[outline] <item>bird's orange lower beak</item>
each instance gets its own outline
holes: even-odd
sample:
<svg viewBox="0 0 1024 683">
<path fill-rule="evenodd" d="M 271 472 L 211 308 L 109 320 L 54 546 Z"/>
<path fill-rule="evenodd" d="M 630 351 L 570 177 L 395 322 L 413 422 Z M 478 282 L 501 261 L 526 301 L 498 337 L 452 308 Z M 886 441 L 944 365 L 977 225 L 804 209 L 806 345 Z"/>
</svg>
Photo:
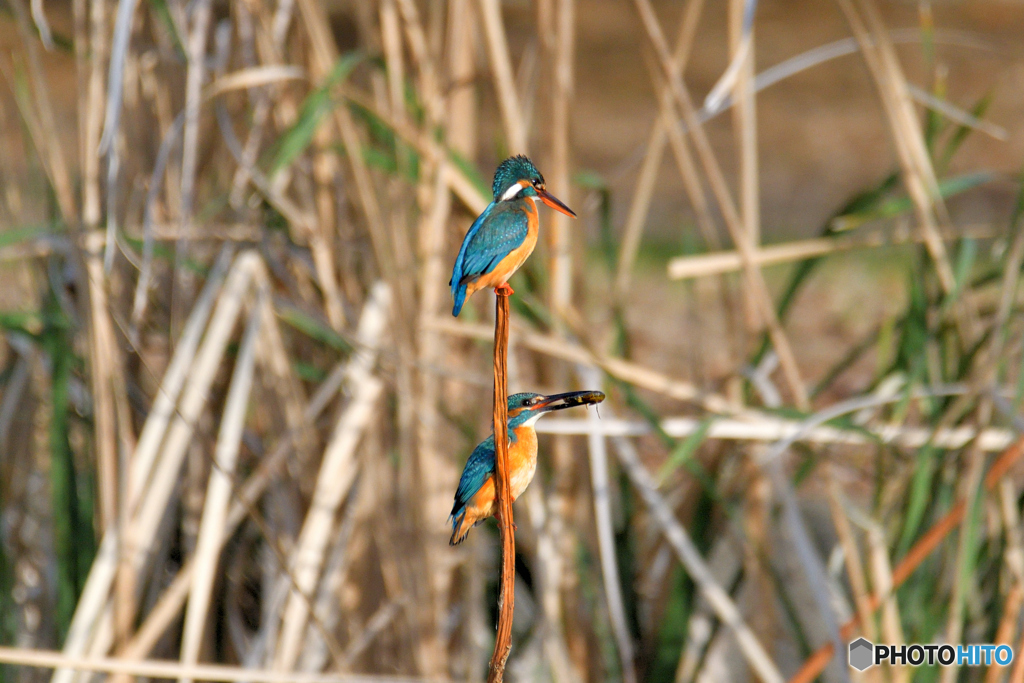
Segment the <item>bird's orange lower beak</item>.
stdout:
<svg viewBox="0 0 1024 683">
<path fill-rule="evenodd" d="M 557 198 L 545 190 L 537 190 L 538 195 L 545 204 L 554 209 L 568 216 L 575 218 L 577 216 L 573 211 Z"/>
</svg>

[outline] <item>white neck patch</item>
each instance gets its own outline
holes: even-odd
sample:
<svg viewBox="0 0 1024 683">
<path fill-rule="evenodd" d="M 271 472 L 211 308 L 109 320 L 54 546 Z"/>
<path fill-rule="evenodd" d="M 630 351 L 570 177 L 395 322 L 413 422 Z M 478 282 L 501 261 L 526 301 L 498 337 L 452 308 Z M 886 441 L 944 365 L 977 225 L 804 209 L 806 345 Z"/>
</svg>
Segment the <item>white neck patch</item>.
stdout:
<svg viewBox="0 0 1024 683">
<path fill-rule="evenodd" d="M 544 413 L 540 412 L 532 416 L 520 426 L 531 427 L 542 417 Z"/>
<path fill-rule="evenodd" d="M 515 197 L 524 189 L 522 185 L 517 182 L 508 188 L 501 197 L 501 201 L 507 201 L 512 199 Z"/>
</svg>

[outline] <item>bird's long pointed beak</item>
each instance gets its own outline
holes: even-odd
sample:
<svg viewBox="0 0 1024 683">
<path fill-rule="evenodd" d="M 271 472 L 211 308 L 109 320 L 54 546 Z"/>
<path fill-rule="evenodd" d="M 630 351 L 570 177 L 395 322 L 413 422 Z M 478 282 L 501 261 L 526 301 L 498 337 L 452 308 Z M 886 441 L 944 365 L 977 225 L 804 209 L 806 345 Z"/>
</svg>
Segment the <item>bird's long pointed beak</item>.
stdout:
<svg viewBox="0 0 1024 683">
<path fill-rule="evenodd" d="M 543 401 L 536 405 L 535 409 L 544 412 L 559 410 L 584 405 L 591 405 L 601 403 L 605 398 L 605 393 L 598 391 L 577 391 L 547 396 Z"/>
<path fill-rule="evenodd" d="M 568 216 L 575 218 L 576 214 L 560 200 L 545 190 L 540 189 L 536 192 L 543 202 L 550 207 Z"/>
</svg>

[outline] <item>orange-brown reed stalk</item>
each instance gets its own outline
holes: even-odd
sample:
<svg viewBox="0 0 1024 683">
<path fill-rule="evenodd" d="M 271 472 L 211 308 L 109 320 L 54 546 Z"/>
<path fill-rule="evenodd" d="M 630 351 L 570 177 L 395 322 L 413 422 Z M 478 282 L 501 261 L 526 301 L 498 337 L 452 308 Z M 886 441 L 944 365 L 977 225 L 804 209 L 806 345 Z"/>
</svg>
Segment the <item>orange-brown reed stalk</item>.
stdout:
<svg viewBox="0 0 1024 683">
<path fill-rule="evenodd" d="M 507 380 L 509 321 L 509 302 L 507 294 L 497 294 L 494 345 L 494 362 L 493 417 L 494 425 L 496 494 L 498 503 L 502 552 L 502 565 L 499 600 L 500 613 L 494 650 L 490 664 L 488 683 L 500 683 L 503 679 L 505 667 L 511 648 L 511 636 L 514 606 L 515 564 L 515 543 L 508 456 L 507 409 Z"/>
</svg>

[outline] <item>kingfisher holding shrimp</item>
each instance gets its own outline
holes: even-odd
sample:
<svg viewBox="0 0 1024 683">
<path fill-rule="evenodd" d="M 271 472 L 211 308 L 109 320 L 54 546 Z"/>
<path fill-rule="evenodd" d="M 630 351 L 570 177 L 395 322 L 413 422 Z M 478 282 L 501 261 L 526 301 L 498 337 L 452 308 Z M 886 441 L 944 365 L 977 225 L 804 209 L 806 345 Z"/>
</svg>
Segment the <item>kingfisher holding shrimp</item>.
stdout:
<svg viewBox="0 0 1024 683">
<path fill-rule="evenodd" d="M 576 217 L 575 213 L 562 202 L 546 191 L 544 178 L 527 156 L 519 155 L 504 160 L 496 170 L 492 186 L 493 200 L 473 223 L 464 239 L 454 265 L 450 285 L 454 301 L 453 315 L 458 316 L 467 298 L 480 289 L 493 286 L 496 292 L 510 294 L 514 292 L 506 283 L 528 258 L 536 246 L 539 227 L 539 218 L 536 202 L 541 201 L 556 210 L 571 217 Z"/>
<path fill-rule="evenodd" d="M 538 444 L 534 426 L 538 419 L 548 412 L 583 405 L 594 405 L 602 402 L 606 396 L 601 391 L 579 391 L 548 396 L 532 393 L 519 393 L 508 397 L 508 427 L 509 443 L 508 454 L 510 490 L 513 503 L 531 483 L 536 471 Z M 462 542 L 472 527 L 479 524 L 492 515 L 498 516 L 495 473 L 495 443 L 493 434 L 475 448 L 465 466 L 455 495 L 453 508 L 449 520 L 454 528 L 449 544 L 453 546 Z"/>
</svg>

